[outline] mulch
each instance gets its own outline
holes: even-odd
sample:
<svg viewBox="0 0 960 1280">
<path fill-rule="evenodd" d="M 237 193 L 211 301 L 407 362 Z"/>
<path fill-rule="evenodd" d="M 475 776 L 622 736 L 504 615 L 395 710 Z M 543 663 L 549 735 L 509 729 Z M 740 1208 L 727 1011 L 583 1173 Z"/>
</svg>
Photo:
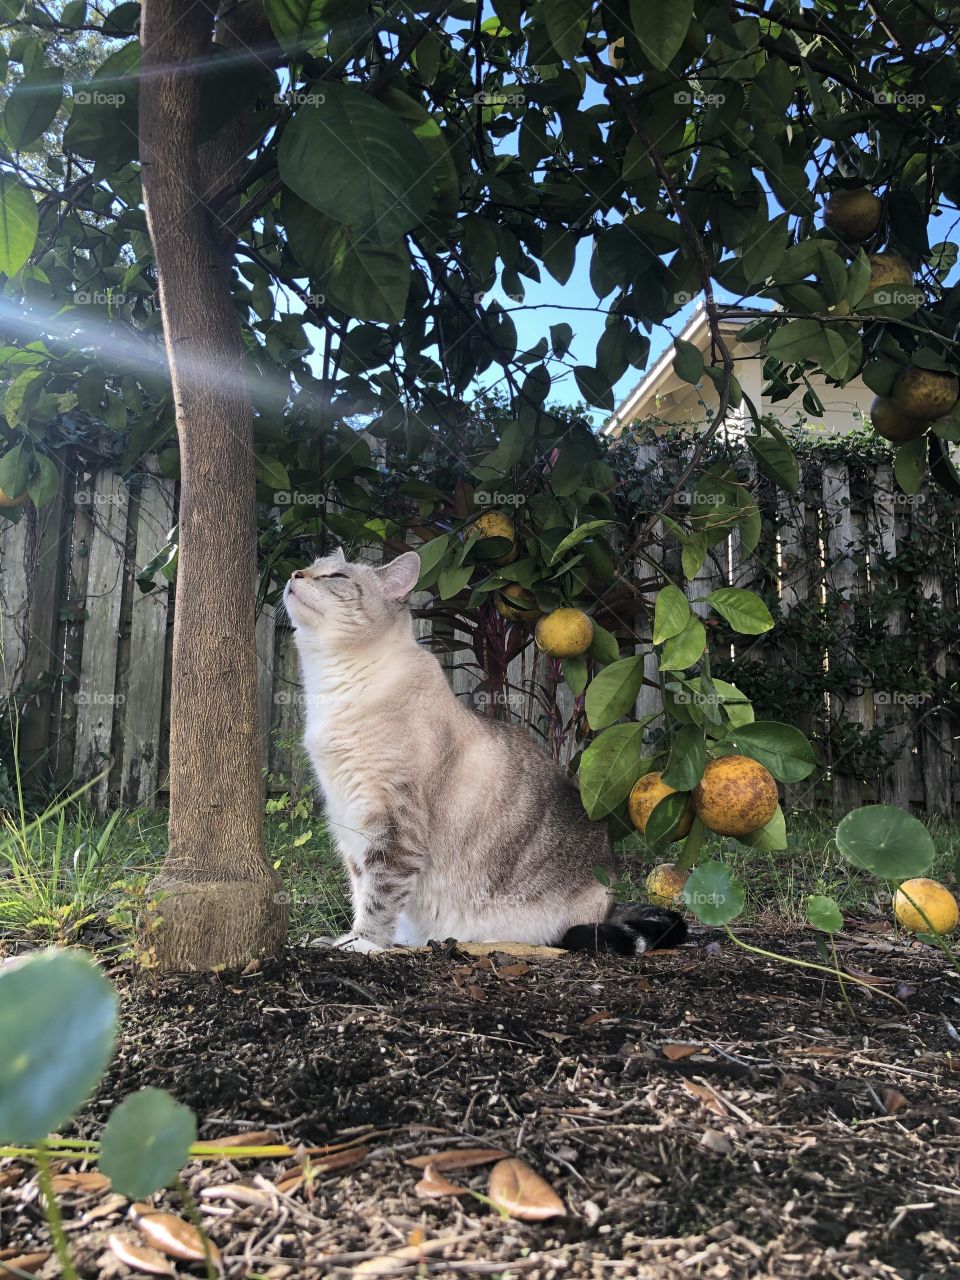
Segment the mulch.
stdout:
<svg viewBox="0 0 960 1280">
<path fill-rule="evenodd" d="M 864 932 L 841 935 L 840 950 L 849 971 L 876 984 L 872 991 L 753 955 L 704 930 L 682 950 L 627 960 L 572 956 L 468 955 L 450 949 L 369 957 L 298 948 L 280 963 L 240 975 L 156 976 L 114 969 L 122 1001 L 122 1034 L 116 1059 L 98 1095 L 74 1126 L 80 1137 L 97 1136 L 112 1105 L 137 1087 L 159 1085 L 196 1110 L 204 1140 L 266 1129 L 296 1147 L 352 1142 L 359 1153 L 330 1161 L 312 1155 L 314 1175 L 299 1184 L 289 1177 L 307 1157 L 193 1163 L 183 1175 L 229 1277 L 495 1276 L 533 1280 L 626 1277 L 648 1280 L 711 1277 L 925 1279 L 960 1275 L 960 979 L 935 951 Z M 410 1158 L 457 1148 L 492 1147 L 525 1160 L 563 1200 L 567 1214 L 535 1222 L 505 1217 L 486 1198 L 489 1164 L 445 1174 L 474 1195 L 421 1199 Z M 61 1210 L 81 1277 L 133 1276 L 107 1246 L 111 1232 L 137 1239 L 126 1200 L 106 1189 L 64 1191 Z M 31 1266 L 42 1278 L 58 1276 L 31 1167 L 0 1160 L 0 1258 L 37 1254 Z M 793 957 L 818 960 L 808 931 L 788 939 L 743 935 Z M 184 1204 L 173 1190 L 151 1200 L 183 1217 Z M 202 1276 L 203 1264 L 177 1262 L 177 1274 Z"/>
</svg>

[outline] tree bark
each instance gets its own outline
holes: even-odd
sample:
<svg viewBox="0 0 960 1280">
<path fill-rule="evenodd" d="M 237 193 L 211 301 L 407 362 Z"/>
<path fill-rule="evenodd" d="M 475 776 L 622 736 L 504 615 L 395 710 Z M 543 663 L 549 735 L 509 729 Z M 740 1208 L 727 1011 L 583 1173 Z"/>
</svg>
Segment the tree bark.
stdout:
<svg viewBox="0 0 960 1280">
<path fill-rule="evenodd" d="M 149 938 L 160 967 L 168 970 L 232 968 L 281 949 L 286 931 L 286 911 L 278 878 L 263 855 L 263 810 L 255 640 L 256 521 L 252 407 L 245 377 L 241 327 L 229 286 L 229 246 L 219 241 L 206 201 L 211 189 L 210 172 L 203 172 L 196 142 L 203 67 L 209 56 L 215 14 L 205 3 L 188 0 L 144 0 L 141 31 L 140 152 L 145 205 L 157 270 L 165 342 L 171 371 L 181 460 L 180 538 L 176 588 L 171 697 L 169 848 L 152 890 L 160 897 Z"/>
</svg>

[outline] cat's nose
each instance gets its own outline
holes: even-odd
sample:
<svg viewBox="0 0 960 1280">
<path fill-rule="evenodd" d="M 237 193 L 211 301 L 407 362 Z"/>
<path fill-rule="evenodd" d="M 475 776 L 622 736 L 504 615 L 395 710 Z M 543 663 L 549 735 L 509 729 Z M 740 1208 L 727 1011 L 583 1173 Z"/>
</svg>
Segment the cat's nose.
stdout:
<svg viewBox="0 0 960 1280">
<path fill-rule="evenodd" d="M 303 578 L 306 576 L 304 571 L 300 570 L 295 570 L 291 575 L 291 579 L 298 579 Z"/>
</svg>

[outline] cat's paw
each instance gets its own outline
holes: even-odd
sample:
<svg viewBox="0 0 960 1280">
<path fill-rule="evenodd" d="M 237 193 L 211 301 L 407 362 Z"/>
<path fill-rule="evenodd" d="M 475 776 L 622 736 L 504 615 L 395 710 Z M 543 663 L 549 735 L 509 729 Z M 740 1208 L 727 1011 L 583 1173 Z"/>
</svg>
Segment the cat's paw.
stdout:
<svg viewBox="0 0 960 1280">
<path fill-rule="evenodd" d="M 352 933 L 347 933 L 338 938 L 333 942 L 333 946 L 341 950 L 364 954 L 380 952 L 386 949 L 379 944 Z"/>
</svg>

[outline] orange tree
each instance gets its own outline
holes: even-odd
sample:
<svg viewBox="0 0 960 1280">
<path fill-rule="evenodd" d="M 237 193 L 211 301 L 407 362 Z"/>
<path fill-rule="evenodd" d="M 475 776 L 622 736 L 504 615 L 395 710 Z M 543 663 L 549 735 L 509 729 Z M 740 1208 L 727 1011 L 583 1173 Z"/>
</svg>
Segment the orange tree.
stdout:
<svg viewBox="0 0 960 1280">
<path fill-rule="evenodd" d="M 3 128 L 0 132 L 0 266 L 6 335 L 0 491 L 42 506 L 58 488 L 58 446 L 68 441 L 86 462 L 106 455 L 128 470 L 157 448 L 183 484 L 173 683 L 171 846 L 166 878 L 183 910 L 158 951 L 167 965 L 237 963 L 280 944 L 284 926 L 259 836 L 252 582 L 256 501 L 288 500 L 282 538 L 333 530 L 369 539 L 385 529 L 361 510 L 374 462 L 356 424 L 388 446 L 457 448 L 464 400 L 482 378 L 499 378 L 510 397 L 510 418 L 491 445 L 484 485 L 519 469 L 547 475 L 518 523 L 516 558 L 540 609 L 562 602 L 592 607 L 597 670 L 583 692 L 586 724 L 602 733 L 582 755 L 583 794 L 598 817 L 640 766 L 638 730 L 626 723 L 640 666 L 603 637 L 639 592 L 653 608 L 651 635 L 674 733 L 665 777 L 689 791 L 709 752 L 752 745 L 746 709 L 703 670 L 700 627 L 675 584 L 638 578 L 619 601 L 583 588 L 610 517 L 603 466 L 587 436 L 544 408 L 561 374 L 594 409 L 610 410 L 615 383 L 648 360 L 650 333 L 701 296 L 712 338 L 707 355 L 677 341 L 676 372 L 699 388 L 710 418 L 703 442 L 743 403 L 758 464 L 788 488 L 796 477 L 783 439 L 742 393 L 721 328 L 724 297 L 756 305 L 773 399 L 803 388 L 808 410 L 818 411 L 811 372 L 840 387 L 860 374 L 878 395 L 877 428 L 896 441 L 899 482 L 914 487 L 928 463 L 940 482 L 960 491 L 948 449 L 955 436 L 957 289 L 950 281 L 956 246 L 929 234 L 960 197 L 956 6 L 905 0 L 879 15 L 847 0 L 759 4 L 752 0 L 683 0 L 660 9 L 632 0 L 436 0 L 399 9 L 373 0 L 246 0 L 223 6 L 160 0 L 100 6 L 3 0 Z M 581 243 L 590 250 L 590 284 L 607 319 L 595 351 L 585 352 L 566 322 L 522 345 L 511 313 L 544 272 L 565 285 Z M 461 538 L 458 524 L 423 548 L 440 594 L 508 589 L 471 568 L 487 539 Z M 679 534 L 689 565 L 719 531 L 711 517 L 756 528 L 749 495 L 725 475 L 700 478 L 718 504 Z M 754 601 L 723 596 L 710 604 L 746 628 L 768 625 Z M 344 516 L 335 523 L 298 498 L 332 490 Z M 693 681 L 707 702 L 671 705 L 681 681 Z M 629 580 L 635 554 L 643 566 L 643 537 L 616 553 Z M 581 688 L 591 672 L 572 656 L 563 677 Z M 202 625 L 213 614 L 227 619 L 228 646 Z M 656 810 L 657 830 L 681 802 L 669 797 Z M 22 518 L 23 504 L 0 508 L 0 519 Z"/>
</svg>

